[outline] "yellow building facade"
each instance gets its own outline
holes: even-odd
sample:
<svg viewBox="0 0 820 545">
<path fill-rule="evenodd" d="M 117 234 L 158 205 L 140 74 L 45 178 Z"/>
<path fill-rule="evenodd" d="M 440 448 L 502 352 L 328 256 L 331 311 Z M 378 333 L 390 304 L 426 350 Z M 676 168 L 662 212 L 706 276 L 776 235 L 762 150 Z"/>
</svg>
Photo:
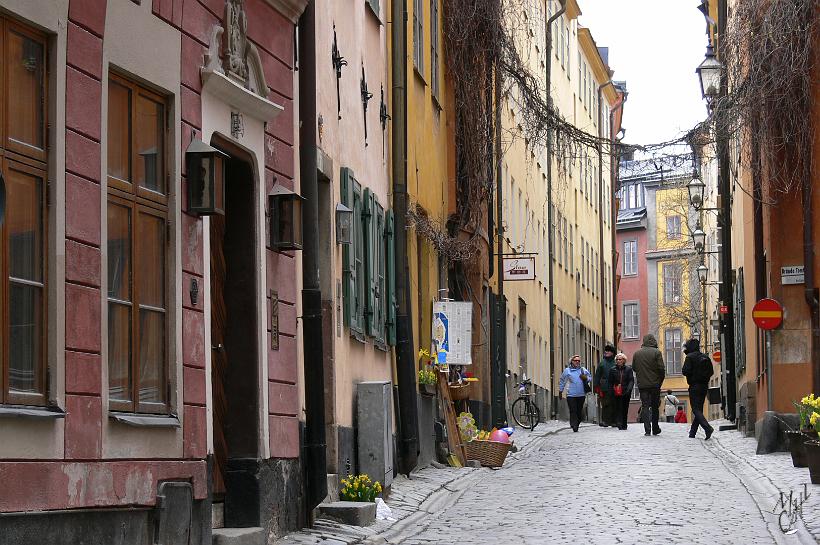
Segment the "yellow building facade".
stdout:
<svg viewBox="0 0 820 545">
<path fill-rule="evenodd" d="M 556 393 L 558 380 L 571 354 L 580 353 L 585 366 L 593 370 L 600 360 L 603 345 L 614 337 L 613 310 L 612 188 L 609 157 L 605 147 L 602 157 L 594 147 L 580 146 L 550 154 L 543 142 L 531 143 L 522 127 L 521 113 L 514 87 L 502 99 L 503 152 L 501 181 L 502 191 L 503 253 L 509 257 L 535 257 L 534 280 L 503 282 L 507 302 L 506 329 L 506 358 L 510 383 L 527 376 L 538 388 L 541 411 L 551 410 L 549 399 Z M 566 11 L 552 22 L 552 42 L 548 47 L 546 21 L 559 11 L 559 2 L 550 0 L 531 5 L 525 17 L 514 23 L 519 30 L 516 36 L 519 52 L 533 74 L 542 76 L 540 84 L 545 87 L 548 65 L 552 101 L 564 119 L 588 134 L 609 138 L 610 114 L 619 98 L 610 80 L 611 71 L 588 30 L 577 24 L 581 9 L 575 0 L 566 2 Z M 549 275 L 552 268 L 554 312 L 550 315 Z M 554 346 L 549 344 L 552 321 Z M 552 193 L 548 189 L 551 176 Z"/>
</svg>

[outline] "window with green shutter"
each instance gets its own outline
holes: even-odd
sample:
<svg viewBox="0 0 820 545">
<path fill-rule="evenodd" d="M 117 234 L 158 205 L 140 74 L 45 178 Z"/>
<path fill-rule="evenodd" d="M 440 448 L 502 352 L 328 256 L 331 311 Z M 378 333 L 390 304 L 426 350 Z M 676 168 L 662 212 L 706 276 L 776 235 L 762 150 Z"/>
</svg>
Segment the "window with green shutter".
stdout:
<svg viewBox="0 0 820 545">
<path fill-rule="evenodd" d="M 375 212 L 375 196 L 369 188 L 365 188 L 363 194 L 363 202 L 362 221 L 364 236 L 364 248 L 365 252 L 364 263 L 364 276 L 363 291 L 365 303 L 365 322 L 368 336 L 376 336 L 376 322 L 377 316 L 375 310 L 376 304 L 377 265 L 375 251 L 376 229 Z"/>
<path fill-rule="evenodd" d="M 385 274 L 386 287 L 384 300 L 386 309 L 386 335 L 388 345 L 395 346 L 396 342 L 396 293 L 395 272 L 394 219 L 392 210 L 387 210 L 385 216 L 385 254 L 386 276 Z"/>
<path fill-rule="evenodd" d="M 362 216 L 362 198 L 361 187 L 355 179 L 352 169 L 347 168 L 341 168 L 341 202 L 353 210 L 352 244 L 343 246 L 343 293 L 344 319 L 345 325 L 349 327 L 352 333 L 362 334 L 364 330 L 364 238 Z"/>
<path fill-rule="evenodd" d="M 386 269 L 385 258 L 386 248 L 384 243 L 385 237 L 385 218 L 384 209 L 376 198 L 375 200 L 375 207 L 374 253 L 375 271 L 376 275 L 374 312 L 376 317 L 375 322 L 375 329 L 374 336 L 377 342 L 383 346 L 385 342 L 386 308 L 385 302 L 386 296 Z"/>
</svg>

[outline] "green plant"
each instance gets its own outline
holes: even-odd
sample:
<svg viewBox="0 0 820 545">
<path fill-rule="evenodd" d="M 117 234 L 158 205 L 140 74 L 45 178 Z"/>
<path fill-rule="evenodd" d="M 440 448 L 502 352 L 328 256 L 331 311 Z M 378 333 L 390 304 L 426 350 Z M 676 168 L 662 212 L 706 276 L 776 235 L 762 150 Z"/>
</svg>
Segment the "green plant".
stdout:
<svg viewBox="0 0 820 545">
<path fill-rule="evenodd" d="M 382 485 L 377 481 L 373 483 L 367 474 L 362 474 L 358 475 L 350 475 L 346 478 L 341 480 L 340 499 L 344 501 L 370 502 L 374 502 L 376 497 L 382 492 Z"/>
<path fill-rule="evenodd" d="M 423 369 L 419 371 L 418 378 L 418 383 L 421 385 L 435 385 L 437 382 L 436 374 L 433 370 Z"/>
</svg>

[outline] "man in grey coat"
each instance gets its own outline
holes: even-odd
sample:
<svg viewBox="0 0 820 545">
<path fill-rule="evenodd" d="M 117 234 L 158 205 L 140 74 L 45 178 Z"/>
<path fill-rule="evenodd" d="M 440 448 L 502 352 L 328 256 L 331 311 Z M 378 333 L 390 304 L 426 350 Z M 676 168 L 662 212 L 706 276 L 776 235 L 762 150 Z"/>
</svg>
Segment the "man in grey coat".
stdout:
<svg viewBox="0 0 820 545">
<path fill-rule="evenodd" d="M 642 346 L 633 356 L 632 366 L 639 390 L 641 403 L 641 414 L 646 436 L 660 434 L 661 430 L 658 424 L 660 397 L 660 388 L 665 378 L 666 370 L 662 355 L 658 348 L 657 339 L 653 335 L 649 334 L 644 336 Z"/>
</svg>

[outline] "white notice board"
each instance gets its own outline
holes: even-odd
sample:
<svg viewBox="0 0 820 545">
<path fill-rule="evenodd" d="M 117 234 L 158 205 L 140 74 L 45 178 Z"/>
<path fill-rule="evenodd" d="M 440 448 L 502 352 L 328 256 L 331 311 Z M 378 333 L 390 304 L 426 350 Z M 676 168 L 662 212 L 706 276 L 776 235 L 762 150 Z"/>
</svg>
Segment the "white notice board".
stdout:
<svg viewBox="0 0 820 545">
<path fill-rule="evenodd" d="M 462 302 L 444 301 L 446 302 L 433 302 L 432 338 L 437 350 L 446 354 L 446 363 L 456 365 L 472 365 L 471 351 L 472 335 L 472 302 Z"/>
</svg>

